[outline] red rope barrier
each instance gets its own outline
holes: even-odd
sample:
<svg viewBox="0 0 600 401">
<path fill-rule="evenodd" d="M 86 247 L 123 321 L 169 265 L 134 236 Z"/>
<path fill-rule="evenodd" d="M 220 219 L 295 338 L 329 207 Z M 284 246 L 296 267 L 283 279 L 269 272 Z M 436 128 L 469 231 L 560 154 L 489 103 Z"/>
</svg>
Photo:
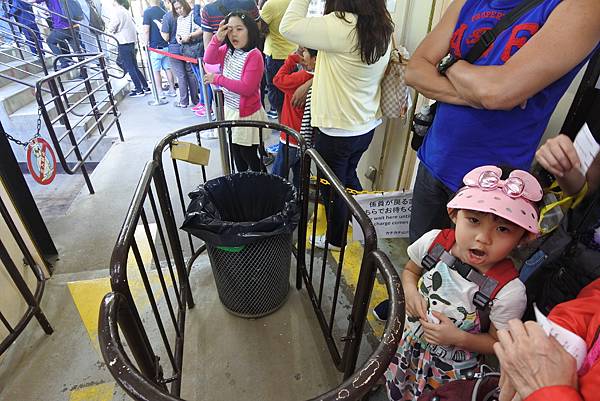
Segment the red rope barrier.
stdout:
<svg viewBox="0 0 600 401">
<path fill-rule="evenodd" d="M 151 51 L 168 57 L 177 59 L 182 61 L 189 62 L 194 64 L 198 64 L 198 60 L 193 58 L 181 55 L 170 53 L 162 50 L 151 48 L 147 48 Z"/>
</svg>

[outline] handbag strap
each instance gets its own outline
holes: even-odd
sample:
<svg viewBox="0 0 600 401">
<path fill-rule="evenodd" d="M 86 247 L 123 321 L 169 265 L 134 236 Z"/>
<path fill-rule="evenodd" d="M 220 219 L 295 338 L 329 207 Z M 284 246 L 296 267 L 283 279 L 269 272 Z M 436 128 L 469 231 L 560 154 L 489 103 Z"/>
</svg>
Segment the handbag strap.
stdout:
<svg viewBox="0 0 600 401">
<path fill-rule="evenodd" d="M 464 59 L 472 65 L 491 45 L 496 39 L 498 35 L 512 25 L 523 15 L 528 11 L 545 1 L 546 0 L 524 0 L 517 6 L 502 18 L 493 28 L 483 33 L 477 42 L 469 51 Z"/>
</svg>

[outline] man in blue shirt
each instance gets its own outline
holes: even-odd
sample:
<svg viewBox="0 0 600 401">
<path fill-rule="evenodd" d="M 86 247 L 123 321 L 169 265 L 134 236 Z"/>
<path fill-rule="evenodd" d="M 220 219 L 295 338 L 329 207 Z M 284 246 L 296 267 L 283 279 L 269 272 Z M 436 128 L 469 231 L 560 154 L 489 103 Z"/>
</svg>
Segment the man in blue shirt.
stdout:
<svg viewBox="0 0 600 401">
<path fill-rule="evenodd" d="M 457 0 L 452 2 L 438 24 L 421 43 L 412 56 L 406 71 L 406 82 L 428 98 L 437 100 L 437 113 L 418 153 L 420 163 L 413 192 L 410 232 L 411 242 L 432 229 L 450 227 L 446 206 L 449 198 L 462 184 L 462 176 L 473 168 L 484 165 L 504 165 L 527 170 L 532 162 L 536 149 L 556 105 L 581 67 L 598 45 L 600 38 L 600 3 L 596 0 L 546 0 L 525 13 L 509 28 L 502 32 L 484 54 L 472 65 L 462 59 L 484 32 L 490 29 L 523 0 Z M 440 63 L 441 59 L 457 60 L 453 63 Z"/>
<path fill-rule="evenodd" d="M 254 0 L 217 0 L 212 3 L 208 4 L 202 9 L 201 18 L 201 27 L 204 33 L 203 37 L 205 48 L 207 48 L 211 40 L 214 33 L 218 30 L 219 24 L 228 13 L 235 11 L 241 11 L 246 13 L 255 20 L 257 20 L 259 16 L 258 8 Z"/>
<path fill-rule="evenodd" d="M 161 0 L 148 0 L 149 6 L 143 13 L 142 38 L 144 45 L 150 48 L 159 50 L 168 51 L 168 45 L 161 35 L 160 28 L 162 25 L 162 20 L 166 12 L 159 5 Z M 162 77 L 161 70 L 164 70 L 169 84 L 169 89 L 166 95 L 173 97 L 177 96 L 175 90 L 173 74 L 170 69 L 168 57 L 150 50 L 150 60 L 152 67 L 155 82 L 158 90 L 162 89 Z"/>
</svg>

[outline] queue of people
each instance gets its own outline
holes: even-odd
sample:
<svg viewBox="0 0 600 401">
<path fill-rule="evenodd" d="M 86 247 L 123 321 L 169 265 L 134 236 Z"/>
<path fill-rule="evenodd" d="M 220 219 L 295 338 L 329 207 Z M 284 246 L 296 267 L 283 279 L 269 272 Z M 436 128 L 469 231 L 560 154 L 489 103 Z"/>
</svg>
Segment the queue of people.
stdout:
<svg viewBox="0 0 600 401">
<path fill-rule="evenodd" d="M 595 0 L 544 0 L 529 7 L 493 38 L 475 62 L 464 60 L 481 38 L 523 1 L 454 0 L 413 54 L 406 69 L 406 83 L 437 103 L 435 117 L 418 152 L 419 165 L 414 187 L 407 263 L 402 272 L 407 316 L 401 344 L 384 377 L 389 400 L 417 401 L 423 395 L 480 368 L 483 354 L 497 354 L 502 374 L 500 400 L 593 400 L 600 387 L 600 340 L 600 279 L 579 280 L 580 288 L 551 309 L 549 319 L 584 339 L 588 350 L 582 366 L 577 370 L 574 358 L 534 322 L 521 323 L 537 274 L 524 282 L 519 279 L 519 264 L 510 258 L 514 249 L 538 243 L 542 186 L 529 171 L 534 160 L 555 177 L 564 194 L 582 202 L 571 214 L 580 215 L 576 241 L 591 252 L 600 252 L 600 208 L 596 203 L 600 179 L 600 156 L 584 172 L 571 138 L 561 134 L 537 148 L 555 107 L 577 73 L 600 44 L 600 4 Z M 169 86 L 164 96 L 175 96 L 175 79 L 179 89 L 178 108 L 190 108 L 202 118 L 213 105 L 209 91 L 205 98 L 200 85 L 218 85 L 223 89 L 225 119 L 266 121 L 271 117 L 305 134 L 346 188 L 362 190 L 356 169 L 382 121 L 380 84 L 390 60 L 394 24 L 384 1 L 326 0 L 323 16 L 307 16 L 311 0 L 217 0 L 210 2 L 166 1 L 166 11 L 158 0 L 150 0 L 143 21 L 143 44 L 179 56 L 187 46 L 198 43 L 206 66 L 152 53 L 151 62 L 159 88 L 164 74 Z M 150 91 L 135 62 L 135 29 L 127 0 L 114 0 L 114 12 L 107 29 L 120 37 L 119 56 L 135 87 L 130 96 L 142 96 Z M 231 148 L 238 171 L 260 171 L 258 128 L 234 127 Z M 287 175 L 282 163 L 287 150 L 294 183 L 298 187 L 299 159 L 297 144 L 282 133 L 272 173 Z M 53 16 L 53 32 L 47 41 L 54 54 L 65 53 L 59 42 L 73 42 L 66 20 Z M 339 251 L 345 242 L 344 224 L 334 224 L 314 245 Z M 335 222 L 348 220 L 347 208 L 338 198 L 324 201 Z M 59 0 L 44 0 L 52 11 L 60 8 Z M 492 277 L 496 283 L 484 291 L 479 284 Z M 385 320 L 385 304 L 380 304 L 376 315 Z"/>
</svg>

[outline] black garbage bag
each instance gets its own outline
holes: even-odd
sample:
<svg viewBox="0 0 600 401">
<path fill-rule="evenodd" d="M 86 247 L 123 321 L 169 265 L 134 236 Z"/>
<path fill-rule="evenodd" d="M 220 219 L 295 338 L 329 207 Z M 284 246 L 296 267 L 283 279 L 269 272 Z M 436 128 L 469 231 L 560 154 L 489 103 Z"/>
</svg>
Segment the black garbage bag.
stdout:
<svg viewBox="0 0 600 401">
<path fill-rule="evenodd" d="M 243 172 L 210 180 L 189 195 L 191 201 L 186 212 L 186 216 L 181 229 L 197 237 L 214 246 L 223 246 L 228 247 L 246 245 L 272 236 L 292 232 L 299 222 L 299 208 L 296 191 L 293 185 L 279 176 L 254 172 Z"/>
</svg>

